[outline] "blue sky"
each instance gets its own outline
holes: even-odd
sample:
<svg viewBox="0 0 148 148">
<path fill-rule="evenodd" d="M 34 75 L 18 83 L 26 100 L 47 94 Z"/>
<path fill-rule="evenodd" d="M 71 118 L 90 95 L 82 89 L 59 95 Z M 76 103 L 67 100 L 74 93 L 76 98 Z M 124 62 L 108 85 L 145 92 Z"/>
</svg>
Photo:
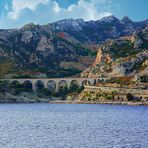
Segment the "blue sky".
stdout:
<svg viewBox="0 0 148 148">
<path fill-rule="evenodd" d="M 103 17 L 111 15 L 114 15 L 120 19 L 125 16 L 129 16 L 132 20 L 137 21 L 148 19 L 148 0 L 0 0 L 0 28 L 14 28 L 23 26 L 24 24 L 32 22 L 36 24 L 41 24 L 41 25 L 45 24 L 59 20 L 71 18 L 82 18 L 86 21 L 93 20 L 97 20 Z"/>
</svg>

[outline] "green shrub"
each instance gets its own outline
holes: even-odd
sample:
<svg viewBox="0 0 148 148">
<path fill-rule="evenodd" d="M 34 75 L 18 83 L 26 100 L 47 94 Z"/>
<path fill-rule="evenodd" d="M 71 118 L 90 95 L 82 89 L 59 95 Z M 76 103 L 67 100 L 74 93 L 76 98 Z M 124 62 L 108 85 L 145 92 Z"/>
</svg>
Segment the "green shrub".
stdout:
<svg viewBox="0 0 148 148">
<path fill-rule="evenodd" d="M 131 93 L 128 93 L 126 96 L 126 97 L 128 101 L 132 101 L 134 98 Z"/>
</svg>

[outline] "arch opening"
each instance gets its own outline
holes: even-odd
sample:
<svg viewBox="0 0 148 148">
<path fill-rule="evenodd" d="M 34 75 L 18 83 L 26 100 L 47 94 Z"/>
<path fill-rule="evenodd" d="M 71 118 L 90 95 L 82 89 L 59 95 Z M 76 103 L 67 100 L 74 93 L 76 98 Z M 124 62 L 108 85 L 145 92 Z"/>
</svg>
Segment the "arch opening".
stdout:
<svg viewBox="0 0 148 148">
<path fill-rule="evenodd" d="M 13 80 L 10 84 L 10 88 L 20 88 L 21 86 L 20 82 L 16 80 L 14 82 Z"/>
<path fill-rule="evenodd" d="M 98 79 L 98 83 L 103 83 L 104 81 L 104 79 Z"/>
<path fill-rule="evenodd" d="M 16 81 L 12 81 L 9 86 L 10 90 L 12 94 L 17 95 L 21 93 L 22 91 L 22 85 L 19 81 L 15 80 Z"/>
<path fill-rule="evenodd" d="M 68 89 L 68 85 L 66 80 L 61 80 L 59 83 L 59 89 L 62 89 L 67 87 Z"/>
<path fill-rule="evenodd" d="M 78 90 L 80 88 L 79 84 L 77 80 L 72 80 L 70 83 L 70 91 L 74 92 Z"/>
<path fill-rule="evenodd" d="M 82 86 L 87 85 L 91 85 L 91 82 L 89 80 L 85 80 L 82 82 Z"/>
<path fill-rule="evenodd" d="M 56 85 L 55 81 L 51 80 L 50 79 L 47 83 L 47 88 L 51 91 L 55 91 L 56 89 Z"/>
<path fill-rule="evenodd" d="M 31 92 L 33 90 L 33 86 L 31 81 L 27 80 L 23 82 L 22 86 L 23 90 L 27 92 Z"/>
<path fill-rule="evenodd" d="M 59 82 L 58 89 L 59 96 L 65 96 L 68 92 L 68 86 L 67 81 L 63 80 L 62 80 Z"/>
<path fill-rule="evenodd" d="M 43 89 L 44 87 L 44 83 L 40 80 L 39 80 L 35 82 L 35 86 L 36 90 Z"/>
</svg>

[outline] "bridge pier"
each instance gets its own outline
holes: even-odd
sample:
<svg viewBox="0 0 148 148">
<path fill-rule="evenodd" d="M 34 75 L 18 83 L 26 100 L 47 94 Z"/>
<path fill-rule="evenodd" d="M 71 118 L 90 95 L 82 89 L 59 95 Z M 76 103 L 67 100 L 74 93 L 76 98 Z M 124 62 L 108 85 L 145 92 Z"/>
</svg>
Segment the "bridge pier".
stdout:
<svg viewBox="0 0 148 148">
<path fill-rule="evenodd" d="M 35 91 L 36 91 L 36 88 L 35 83 L 32 83 L 32 90 Z"/>
</svg>

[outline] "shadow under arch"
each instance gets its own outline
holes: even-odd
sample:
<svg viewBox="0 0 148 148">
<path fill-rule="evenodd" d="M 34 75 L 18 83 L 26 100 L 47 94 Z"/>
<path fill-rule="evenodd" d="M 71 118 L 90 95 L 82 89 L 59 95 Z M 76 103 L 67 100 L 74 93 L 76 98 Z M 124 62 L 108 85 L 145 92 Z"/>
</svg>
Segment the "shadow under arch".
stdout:
<svg viewBox="0 0 148 148">
<path fill-rule="evenodd" d="M 58 95 L 63 98 L 68 92 L 68 84 L 66 80 L 61 80 L 58 85 Z"/>
<path fill-rule="evenodd" d="M 29 80 L 24 81 L 22 84 L 22 88 L 23 86 L 24 91 L 32 91 L 33 89 L 33 85 L 31 81 Z"/>
<path fill-rule="evenodd" d="M 19 81 L 15 80 L 11 82 L 9 86 L 11 87 L 9 88 L 20 88 L 21 84 Z"/>
<path fill-rule="evenodd" d="M 70 83 L 70 89 L 71 91 L 75 91 L 80 88 L 79 82 L 76 80 L 72 80 Z"/>
<path fill-rule="evenodd" d="M 43 89 L 45 86 L 43 81 L 39 80 L 38 79 L 35 83 L 35 88 L 36 90 Z"/>
<path fill-rule="evenodd" d="M 68 88 L 68 84 L 66 80 L 61 80 L 58 85 L 58 87 L 59 89 Z"/>
<path fill-rule="evenodd" d="M 82 82 L 82 86 L 87 85 L 91 85 L 91 82 L 89 80 L 85 80 Z"/>
<path fill-rule="evenodd" d="M 103 83 L 104 81 L 104 79 L 98 79 L 98 83 Z"/>
<path fill-rule="evenodd" d="M 54 80 L 49 80 L 47 83 L 47 88 L 51 91 L 55 91 L 56 89 L 56 84 Z"/>
</svg>

